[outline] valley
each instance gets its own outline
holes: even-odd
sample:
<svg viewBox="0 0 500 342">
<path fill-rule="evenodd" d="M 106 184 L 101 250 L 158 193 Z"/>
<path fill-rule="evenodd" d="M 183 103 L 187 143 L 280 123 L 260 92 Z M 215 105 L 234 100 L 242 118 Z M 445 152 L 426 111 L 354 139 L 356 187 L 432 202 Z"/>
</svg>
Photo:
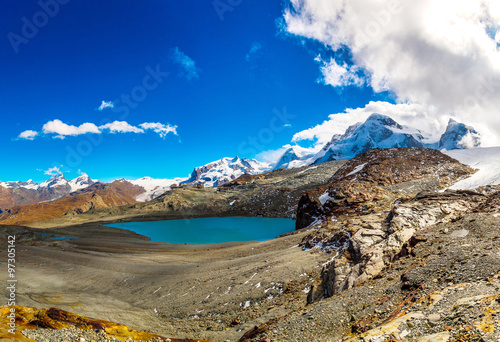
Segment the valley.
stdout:
<svg viewBox="0 0 500 342">
<path fill-rule="evenodd" d="M 373 149 L 348 161 L 334 161 L 291 169 L 281 169 L 258 175 L 243 175 L 216 188 L 192 187 L 175 188 L 148 202 L 90 208 L 84 212 L 28 223 L 31 228 L 20 226 L 3 226 L 2 241 L 9 234 L 16 234 L 24 271 L 19 276 L 20 283 L 25 284 L 19 292 L 19 304 L 28 307 L 52 307 L 129 326 L 133 329 L 170 337 L 219 341 L 292 341 L 341 339 L 352 341 L 367 341 L 376 336 L 382 341 L 392 338 L 432 339 L 437 335 L 459 341 L 458 336 L 497 336 L 499 331 L 486 329 L 489 310 L 500 310 L 495 299 L 500 291 L 498 273 L 500 247 L 493 236 L 500 223 L 499 186 L 480 185 L 476 190 L 444 190 L 474 176 L 478 171 L 438 151 L 424 148 Z M 205 217 L 215 216 L 287 217 L 296 219 L 296 231 L 265 242 L 238 242 L 210 245 L 181 245 L 155 242 L 129 231 L 107 227 L 102 223 Z M 454 303 L 455 288 L 470 296 L 471 315 L 459 324 L 447 320 L 460 309 L 460 304 L 447 306 L 431 299 L 439 295 Z M 145 340 L 151 339 L 131 332 L 127 336 Z M 475 300 L 478 295 L 484 295 L 484 301 Z M 115 337 L 112 328 L 105 331 Z"/>
</svg>

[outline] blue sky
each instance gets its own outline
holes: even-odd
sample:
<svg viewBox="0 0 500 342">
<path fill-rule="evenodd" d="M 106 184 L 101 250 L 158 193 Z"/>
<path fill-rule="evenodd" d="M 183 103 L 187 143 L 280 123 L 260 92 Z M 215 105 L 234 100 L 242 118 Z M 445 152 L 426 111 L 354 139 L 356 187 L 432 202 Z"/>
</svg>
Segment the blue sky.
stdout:
<svg viewBox="0 0 500 342">
<path fill-rule="evenodd" d="M 225 156 L 255 157 L 261 150 L 241 144 L 268 126 L 275 109 L 295 115 L 288 125 L 257 146 L 263 150 L 277 148 L 289 141 L 294 132 L 323 121 L 329 113 L 342 110 L 354 102 L 366 103 L 372 92 L 360 89 L 342 94 L 315 81 L 320 75 L 316 64 L 311 56 L 318 47 L 303 47 L 299 41 L 280 32 L 275 21 L 281 17 L 283 7 L 278 1 L 243 1 L 231 10 L 217 12 L 212 2 L 188 1 L 92 1 L 73 1 L 48 8 L 57 13 L 26 42 L 17 38 L 23 36 L 24 16 L 33 24 L 35 15 L 42 10 L 37 1 L 4 1 L 0 6 L 0 27 L 5 39 L 1 40 L 0 68 L 3 76 L 0 80 L 1 117 L 0 146 L 7 152 L 0 173 L 0 180 L 42 180 L 48 177 L 41 171 L 56 166 L 67 172 L 65 176 L 72 179 L 81 170 L 98 179 L 148 176 L 166 178 L 187 175 L 195 167 Z M 93 123 L 97 126 L 104 122 L 125 121 L 135 127 L 146 122 L 177 126 L 177 135 L 170 133 L 162 138 L 152 130 L 141 133 L 118 133 L 86 134 L 56 138 L 57 134 L 42 134 L 43 125 L 54 120 L 77 127 L 84 123 Z M 160 71 L 161 84 L 150 78 L 151 89 L 145 93 L 139 89 L 150 70 Z M 40 132 L 33 140 L 16 139 L 20 133 L 29 130 Z M 115 101 L 115 108 L 96 110 L 103 102 Z M 119 101 L 123 95 L 131 97 L 131 104 Z M 35 17 L 38 24 L 43 23 L 43 14 Z"/>
<path fill-rule="evenodd" d="M 44 171 L 54 167 L 60 168 L 67 178 L 77 177 L 79 169 L 97 179 L 108 180 L 121 177 L 136 178 L 147 176 L 162 178 L 185 176 L 195 167 L 225 156 L 253 157 L 267 150 L 274 150 L 290 142 L 294 134 L 327 120 L 329 114 L 364 106 L 371 101 L 396 101 L 389 97 L 393 89 L 373 89 L 373 84 L 346 80 L 337 84 L 317 81 L 329 71 L 320 67 L 352 64 L 353 55 L 348 47 L 334 47 L 320 39 L 280 28 L 284 22 L 284 10 L 291 5 L 280 1 L 259 0 L 249 1 L 137 1 L 7 0 L 0 3 L 0 69 L 0 106 L 0 143 L 3 153 L 0 180 L 46 180 Z M 364 77 L 362 68 L 348 69 Z M 102 103 L 114 103 L 114 108 L 105 105 L 99 110 Z"/>
</svg>

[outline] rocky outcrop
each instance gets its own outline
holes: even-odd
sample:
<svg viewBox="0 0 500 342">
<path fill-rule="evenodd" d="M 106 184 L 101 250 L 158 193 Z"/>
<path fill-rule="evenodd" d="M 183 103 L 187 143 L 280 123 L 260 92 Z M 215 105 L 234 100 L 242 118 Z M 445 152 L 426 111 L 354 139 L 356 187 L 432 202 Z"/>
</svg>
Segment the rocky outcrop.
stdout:
<svg viewBox="0 0 500 342">
<path fill-rule="evenodd" d="M 89 201 L 77 206 L 66 213 L 65 215 L 79 215 L 93 209 L 100 208 L 108 207 L 104 201 L 99 195 L 94 193 Z"/>
<path fill-rule="evenodd" d="M 395 257 L 405 248 L 411 247 L 410 239 L 420 230 L 427 227 L 457 220 L 476 207 L 477 203 L 485 200 L 485 196 L 478 193 L 466 192 L 450 192 L 448 193 L 439 193 L 421 194 L 411 201 L 394 206 L 387 216 L 379 215 L 371 215 L 350 221 L 348 229 L 352 232 L 352 236 L 345 251 L 348 253 L 342 255 L 326 267 L 323 272 L 323 286 L 328 296 L 350 288 L 373 278 L 392 262 Z"/>
<path fill-rule="evenodd" d="M 473 173 L 474 170 L 435 150 L 420 148 L 402 148 L 400 149 L 377 149 L 369 151 L 349 161 L 338 171 L 334 174 L 327 185 L 313 190 L 303 195 L 298 204 L 296 227 L 299 229 L 343 215 L 366 214 L 388 211 L 395 200 L 410 197 L 423 190 L 441 189 Z"/>
<path fill-rule="evenodd" d="M 390 211 L 381 215 L 371 214 L 340 218 L 310 232 L 302 243 L 303 249 L 314 255 L 325 252 L 332 256 L 332 261 L 323 267 L 322 274 L 311 283 L 307 306 L 249 330 L 239 341 L 261 341 L 264 337 L 273 340 L 310 340 L 364 342 L 427 342 L 496 341 L 500 339 L 498 320 L 500 313 L 500 247 L 498 233 L 500 220 L 498 187 L 485 187 L 470 191 L 421 192 L 413 198 L 394 205 Z M 346 245 L 337 244 L 334 248 L 323 248 L 342 234 L 350 235 Z"/>
</svg>

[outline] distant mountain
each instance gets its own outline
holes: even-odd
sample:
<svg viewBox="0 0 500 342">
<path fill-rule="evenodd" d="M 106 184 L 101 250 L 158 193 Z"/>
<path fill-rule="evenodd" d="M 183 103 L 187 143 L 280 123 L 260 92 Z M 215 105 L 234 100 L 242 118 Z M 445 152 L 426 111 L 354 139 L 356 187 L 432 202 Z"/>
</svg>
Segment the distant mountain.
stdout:
<svg viewBox="0 0 500 342">
<path fill-rule="evenodd" d="M 58 199 L 26 205 L 15 206 L 6 210 L 0 211 L 0 224 L 4 224 L 23 225 L 41 221 L 53 219 L 64 216 L 73 217 L 93 209 L 118 206 L 136 203 L 135 197 L 144 192 L 144 188 L 132 184 L 124 180 L 118 180 L 108 184 L 97 182 L 85 188 L 69 193 Z M 51 183 L 63 185 L 63 181 L 59 177 L 59 182 Z"/>
<path fill-rule="evenodd" d="M 82 175 L 74 180 L 68 181 L 61 173 L 53 176 L 48 180 L 39 184 L 30 180 L 27 182 L 21 182 L 17 181 L 13 182 L 0 182 L 0 209 L 7 209 L 17 205 L 25 205 L 54 200 L 60 198 L 69 193 L 96 183 L 86 175 Z"/>
<path fill-rule="evenodd" d="M 96 181 L 92 180 L 87 174 L 83 173 L 78 177 L 68 182 L 71 188 L 69 192 L 73 192 L 78 190 L 83 189 L 96 183 Z"/>
<path fill-rule="evenodd" d="M 303 148 L 299 146 L 291 146 L 283 154 L 275 165 L 273 169 L 278 169 L 285 168 L 289 169 L 294 168 L 305 166 L 310 164 L 309 159 L 314 157 L 315 154 L 310 151 L 310 150 Z"/>
<path fill-rule="evenodd" d="M 326 145 L 315 157 L 315 164 L 332 160 L 351 159 L 358 155 L 374 148 L 413 147 L 423 147 L 423 142 L 424 138 L 422 134 L 419 130 L 406 126 L 402 126 L 388 116 L 377 114 L 373 114 L 363 123 L 349 127 L 343 136 L 339 137 L 334 136 L 331 142 Z"/>
<path fill-rule="evenodd" d="M 33 204 L 43 202 L 52 201 L 64 197 L 65 195 L 85 189 L 97 184 L 105 184 L 91 179 L 87 174 L 83 173 L 78 177 L 69 181 L 61 174 L 54 175 L 49 179 L 39 184 L 31 180 L 27 182 L 14 181 L 12 182 L 0 182 L 0 210 L 5 210 L 16 206 Z M 160 179 L 156 179 L 149 177 L 144 177 L 136 180 L 118 180 L 122 185 L 122 193 L 128 193 L 134 197 L 134 201 L 143 202 L 153 199 L 161 195 L 170 189 L 171 185 L 178 184 L 188 178 Z"/>
<path fill-rule="evenodd" d="M 473 127 L 469 126 L 462 123 L 459 123 L 452 119 L 450 119 L 447 127 L 445 133 L 441 137 L 439 144 L 439 149 L 451 150 L 458 149 L 468 149 L 480 147 L 481 143 L 480 135 Z"/>
<path fill-rule="evenodd" d="M 417 129 L 407 126 L 401 125 L 388 116 L 374 113 L 363 123 L 358 123 L 349 127 L 344 134 L 334 134 L 332 138 L 317 154 L 300 156 L 293 152 L 297 150 L 295 146 L 288 149 L 278 161 L 275 168 L 291 168 L 321 163 L 333 160 L 346 160 L 351 159 L 367 151 L 375 148 L 414 147 L 421 147 L 447 150 L 480 147 L 480 136 L 472 127 L 450 120 L 446 131 L 437 142 L 430 142 L 426 134 Z"/>
<path fill-rule="evenodd" d="M 231 181 L 239 177 L 244 174 L 259 174 L 270 170 L 271 166 L 267 163 L 258 162 L 257 160 L 236 157 L 234 158 L 228 158 L 226 157 L 221 159 L 196 168 L 193 171 L 190 177 L 182 183 L 185 184 L 196 185 L 201 184 L 207 187 L 215 187 Z"/>
</svg>

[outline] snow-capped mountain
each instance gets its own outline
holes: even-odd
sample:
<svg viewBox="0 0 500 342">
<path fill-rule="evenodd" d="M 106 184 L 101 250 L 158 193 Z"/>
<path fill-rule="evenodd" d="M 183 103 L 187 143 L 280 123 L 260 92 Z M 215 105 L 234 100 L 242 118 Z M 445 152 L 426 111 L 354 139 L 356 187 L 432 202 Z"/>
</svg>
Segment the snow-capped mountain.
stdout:
<svg viewBox="0 0 500 342">
<path fill-rule="evenodd" d="M 450 150 L 476 147 L 480 146 L 480 136 L 472 127 L 450 120 L 446 131 L 438 141 L 429 141 L 429 135 L 417 129 L 407 126 L 401 125 L 388 116 L 374 113 L 363 123 L 358 123 L 349 127 L 343 135 L 335 134 L 329 142 L 323 146 L 319 152 L 312 156 L 308 155 L 301 157 L 292 153 L 293 149 L 288 149 L 278 162 L 276 168 L 284 167 L 291 168 L 321 163 L 333 160 L 344 160 L 352 158 L 371 149 L 378 148 L 409 147 L 421 147 Z M 287 161 L 293 159 L 293 163 Z"/>
<path fill-rule="evenodd" d="M 423 143 L 424 137 L 420 131 L 407 126 L 402 126 L 389 117 L 381 114 L 372 114 L 364 123 L 355 125 L 350 127 L 343 136 L 339 137 L 334 136 L 331 142 L 324 147 L 315 157 L 314 163 L 321 163 L 331 160 L 350 159 L 373 148 L 412 147 L 423 147 Z"/>
<path fill-rule="evenodd" d="M 30 179 L 26 182 L 17 181 L 3 182 L 0 181 L 0 187 L 2 187 L 8 189 L 15 189 L 22 188 L 32 190 L 36 190 L 39 186 L 39 184 Z"/>
<path fill-rule="evenodd" d="M 135 197 L 135 200 L 139 202 L 145 202 L 153 199 L 161 195 L 170 190 L 172 185 L 176 184 L 177 185 L 187 180 L 188 178 L 161 179 L 156 179 L 149 177 L 145 177 L 135 180 L 129 180 L 129 182 L 135 185 L 142 187 L 146 191 Z"/>
<path fill-rule="evenodd" d="M 39 191 L 48 190 L 53 190 L 57 189 L 62 191 L 73 192 L 87 187 L 97 182 L 93 180 L 86 174 L 82 174 L 78 177 L 69 181 L 65 178 L 63 174 L 56 174 L 49 179 L 39 184 L 31 180 L 24 182 L 17 181 L 9 182 L 0 182 L 0 186 L 10 189 L 22 189 Z"/>
<path fill-rule="evenodd" d="M 78 190 L 83 189 L 96 183 L 96 181 L 92 180 L 87 174 L 83 173 L 80 176 L 68 182 L 71 188 L 70 192 L 73 192 Z"/>
<path fill-rule="evenodd" d="M 259 174 L 270 170 L 271 168 L 270 164 L 260 162 L 256 160 L 236 157 L 234 158 L 228 158 L 226 157 L 221 159 L 196 168 L 193 171 L 190 177 L 182 183 L 187 183 L 195 185 L 202 184 L 206 187 L 213 187 L 221 185 L 237 178 L 244 174 Z"/>
<path fill-rule="evenodd" d="M 307 165 L 309 164 L 309 159 L 314 157 L 315 153 L 308 149 L 295 145 L 288 148 L 280 158 L 276 164 L 275 163 L 274 169 L 286 168 L 290 169 L 291 168 L 295 168 Z"/>
<path fill-rule="evenodd" d="M 476 148 L 481 145 L 481 139 L 479 133 L 472 127 L 466 125 L 462 123 L 459 123 L 452 119 L 450 119 L 447 127 L 445 133 L 441 137 L 439 144 L 439 149 L 451 150 L 456 149 L 467 149 Z"/>
</svg>

